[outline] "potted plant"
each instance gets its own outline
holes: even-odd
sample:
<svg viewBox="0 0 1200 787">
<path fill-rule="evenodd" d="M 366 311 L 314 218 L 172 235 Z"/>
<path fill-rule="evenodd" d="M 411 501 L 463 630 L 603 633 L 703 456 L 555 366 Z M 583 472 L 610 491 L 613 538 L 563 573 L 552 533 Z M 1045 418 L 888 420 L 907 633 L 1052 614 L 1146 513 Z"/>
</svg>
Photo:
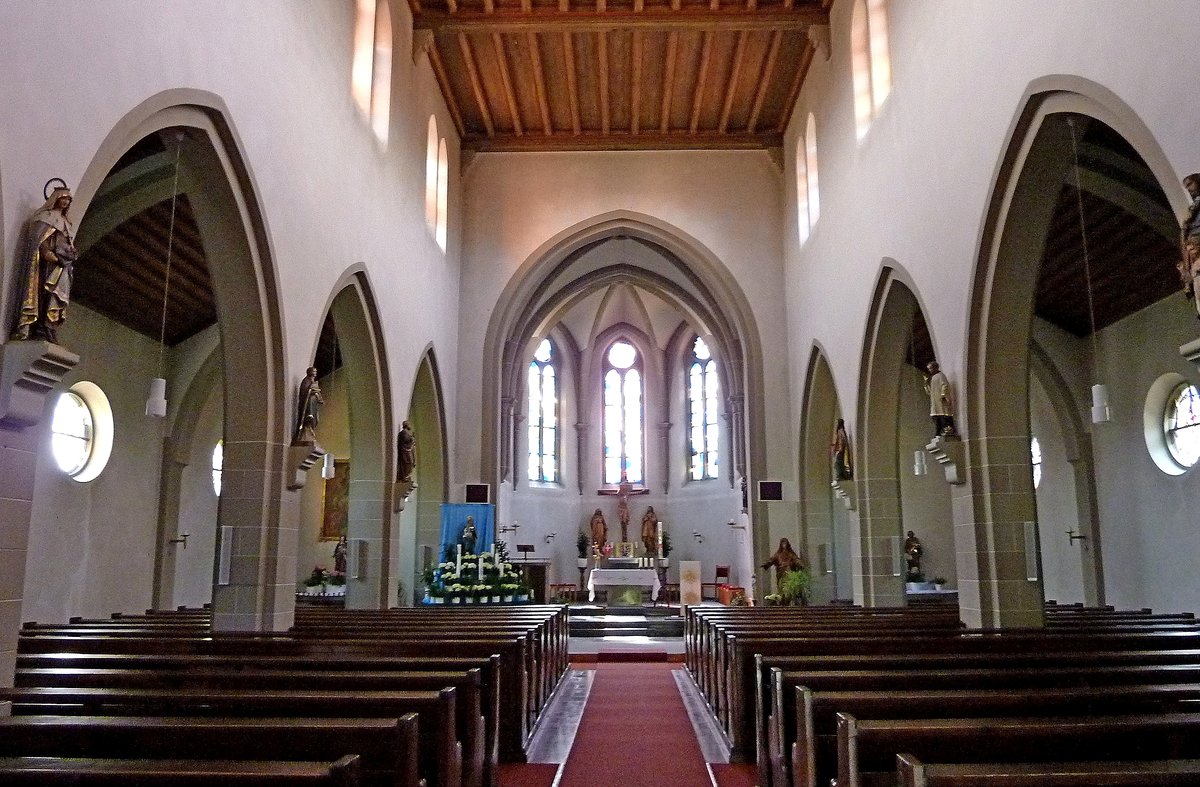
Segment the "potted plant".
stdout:
<svg viewBox="0 0 1200 787">
<path fill-rule="evenodd" d="M 530 593 L 530 589 L 523 584 L 518 587 L 516 598 L 517 603 L 526 603 L 529 601 Z"/>
<path fill-rule="evenodd" d="M 935 590 L 939 591 L 943 590 L 943 586 L 945 585 L 947 581 L 945 577 L 939 576 L 935 576 L 934 581 Z"/>
<path fill-rule="evenodd" d="M 764 601 L 767 606 L 778 606 L 782 604 L 782 596 L 779 594 L 768 594 L 764 597 Z"/>
<path fill-rule="evenodd" d="M 304 580 L 304 584 L 310 594 L 314 594 L 319 593 L 325 595 L 329 581 L 329 573 L 325 567 L 321 565 L 315 565 L 309 577 Z"/>
<path fill-rule="evenodd" d="M 808 596 L 813 581 L 809 571 L 802 569 L 785 572 L 779 582 L 779 593 L 785 605 L 807 605 Z"/>
<path fill-rule="evenodd" d="M 501 590 L 501 598 L 503 603 L 511 603 L 513 602 L 519 588 L 518 584 L 512 583 L 505 583 L 500 586 Z"/>
<path fill-rule="evenodd" d="M 463 587 L 462 585 L 455 583 L 448 585 L 445 589 L 450 604 L 462 604 Z"/>
<path fill-rule="evenodd" d="M 428 587 L 428 593 L 431 604 L 441 604 L 445 603 L 445 598 L 446 592 L 443 588 L 436 586 Z"/>
<path fill-rule="evenodd" d="M 670 534 L 664 530 L 662 537 L 662 547 L 661 545 L 662 555 L 659 564 L 662 568 L 667 568 L 669 565 L 669 555 L 672 550 L 672 544 Z"/>
<path fill-rule="evenodd" d="M 588 558 L 591 550 L 591 542 L 589 536 L 582 531 L 578 534 L 576 544 L 578 557 L 577 558 L 577 567 L 583 569 L 587 567 Z"/>
</svg>

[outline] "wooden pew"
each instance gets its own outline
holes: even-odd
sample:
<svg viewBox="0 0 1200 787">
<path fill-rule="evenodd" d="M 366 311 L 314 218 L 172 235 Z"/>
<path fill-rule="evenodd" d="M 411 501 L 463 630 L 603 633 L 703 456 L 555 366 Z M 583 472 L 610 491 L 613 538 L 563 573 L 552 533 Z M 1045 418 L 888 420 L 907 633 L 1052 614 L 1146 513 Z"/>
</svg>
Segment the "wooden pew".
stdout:
<svg viewBox="0 0 1200 787">
<path fill-rule="evenodd" d="M 66 689 L 26 688 L 0 689 L 0 700 L 13 702 L 13 716 L 57 714 L 141 716 L 145 715 L 279 717 L 395 717 L 412 712 L 418 713 L 420 728 L 418 739 L 420 771 L 430 787 L 462 787 L 462 747 L 457 738 L 456 691 L 448 687 L 435 691 L 352 691 L 310 690 L 294 691 L 252 690 L 228 691 L 206 689 L 165 691 L 150 689 Z"/>
<path fill-rule="evenodd" d="M 850 714 L 838 713 L 838 787 L 866 787 L 870 785 L 896 784 L 896 755 L 906 753 L 927 761 L 968 763 L 1006 761 L 1025 762 L 1157 759 L 1193 759 L 1200 755 L 1200 714 L 1132 715 L 1067 718 L 1040 718 L 1034 717 L 862 720 Z"/>
<path fill-rule="evenodd" d="M 1010 763 L 962 764 L 927 764 L 907 753 L 897 756 L 897 771 L 902 787 L 1099 787 L 1138 786 L 1171 787 L 1200 784 L 1200 760 L 1160 760 L 1125 762 Z"/>
<path fill-rule="evenodd" d="M 407 671 L 365 672 L 298 670 L 261 670 L 232 672 L 224 670 L 166 670 L 73 668 L 17 669 L 14 685 L 19 688 L 79 688 L 179 690 L 188 691 L 203 689 L 242 690 L 264 689 L 289 691 L 315 689 L 353 691 L 437 690 L 449 686 L 456 690 L 457 736 L 463 747 L 463 782 L 466 787 L 479 787 L 494 780 L 496 767 L 494 741 L 485 737 L 485 729 L 482 670 L 478 667 L 461 672 L 435 671 Z M 498 697 L 492 696 L 486 709 L 493 718 L 493 729 L 497 710 L 489 704 L 498 701 Z"/>
<path fill-rule="evenodd" d="M 0 758 L 0 782 L 9 787 L 174 787 L 211 787 L 215 785 L 228 787 L 359 787 L 361 780 L 357 755 L 348 755 L 332 763 L 248 761 L 108 759 L 37 757 L 16 757 Z"/>
<path fill-rule="evenodd" d="M 1041 688 L 1018 691 L 995 689 L 916 689 L 905 692 L 885 691 L 843 691 L 815 692 L 803 687 L 797 690 L 793 727 L 789 732 L 772 722 L 767 742 L 771 766 L 769 784 L 773 787 L 814 787 L 837 775 L 837 713 L 847 713 L 859 719 L 913 719 L 936 718 L 952 713 L 958 717 L 1043 716 L 1077 716 L 1181 712 L 1192 710 L 1200 699 L 1200 684 L 1154 684 L 1141 686 Z M 776 739 L 781 733 L 786 740 Z"/>
<path fill-rule="evenodd" d="M 339 718 L 262 718 L 30 716 L 0 717 L 0 757 L 39 756 L 136 759 L 241 760 L 334 760 L 351 751 L 359 755 L 363 787 L 419 787 L 425 783 L 418 777 L 418 721 L 415 713 L 396 718 L 349 719 Z"/>
</svg>

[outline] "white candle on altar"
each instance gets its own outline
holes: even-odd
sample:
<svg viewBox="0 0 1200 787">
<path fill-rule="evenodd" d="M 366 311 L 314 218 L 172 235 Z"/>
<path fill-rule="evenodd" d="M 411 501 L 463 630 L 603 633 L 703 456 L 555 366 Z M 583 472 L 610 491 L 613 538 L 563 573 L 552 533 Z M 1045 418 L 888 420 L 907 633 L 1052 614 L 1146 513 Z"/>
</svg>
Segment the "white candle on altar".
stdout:
<svg viewBox="0 0 1200 787">
<path fill-rule="evenodd" d="M 660 520 L 657 524 L 657 534 L 658 556 L 660 558 L 662 557 L 663 533 L 663 525 Z"/>
<path fill-rule="evenodd" d="M 456 565 L 456 574 L 461 575 L 462 565 L 462 543 L 456 545 L 457 550 Z"/>
<path fill-rule="evenodd" d="M 482 556 L 480 556 L 477 563 L 477 579 L 481 581 L 483 578 L 483 563 Z"/>
</svg>

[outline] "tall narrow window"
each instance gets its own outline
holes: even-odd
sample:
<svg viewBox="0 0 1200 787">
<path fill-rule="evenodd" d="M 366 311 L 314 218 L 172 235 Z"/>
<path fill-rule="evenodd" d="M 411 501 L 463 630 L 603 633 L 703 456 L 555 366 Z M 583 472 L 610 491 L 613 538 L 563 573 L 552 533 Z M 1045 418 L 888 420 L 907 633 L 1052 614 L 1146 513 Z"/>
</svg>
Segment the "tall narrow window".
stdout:
<svg viewBox="0 0 1200 787">
<path fill-rule="evenodd" d="M 557 436 L 558 415 L 557 382 L 553 345 L 547 338 L 538 345 L 528 371 L 528 476 L 531 481 L 542 482 L 558 482 Z"/>
<path fill-rule="evenodd" d="M 719 462 L 719 422 L 718 418 L 719 396 L 719 386 L 716 365 L 707 344 L 698 336 L 693 343 L 688 375 L 690 473 L 691 480 L 718 478 Z"/>
<path fill-rule="evenodd" d="M 606 355 L 603 383 L 604 425 L 604 483 L 615 484 L 621 482 L 622 470 L 631 483 L 641 483 L 643 479 L 643 423 L 641 363 L 636 349 L 628 342 L 618 341 L 611 345 Z"/>
<path fill-rule="evenodd" d="M 221 493 L 221 487 L 223 467 L 223 440 L 218 440 L 214 448 L 211 459 L 212 481 L 214 492 L 218 497 Z"/>
<path fill-rule="evenodd" d="M 390 119 L 390 95 L 392 79 L 392 26 L 388 0 L 378 0 L 375 17 L 374 31 L 373 64 L 370 116 L 373 129 L 379 142 L 387 144 Z"/>
<path fill-rule="evenodd" d="M 392 29 L 388 0 L 357 0 L 352 61 L 352 96 L 361 113 L 370 121 L 373 130 L 380 141 L 386 143 L 390 118 L 390 100 L 392 57 Z"/>
<path fill-rule="evenodd" d="M 820 206 L 817 147 L 814 115 L 810 113 L 806 124 L 805 145 L 805 150 L 808 192 L 808 208 L 810 228 L 816 225 L 820 212 Z"/>
<path fill-rule="evenodd" d="M 438 162 L 439 140 L 437 124 L 435 116 L 430 114 L 427 129 L 427 142 L 425 194 L 425 213 L 427 225 L 431 232 L 435 230 L 437 223 L 438 197 L 438 177 L 439 171 Z"/>
<path fill-rule="evenodd" d="M 798 234 L 801 245 L 806 242 L 810 233 L 810 227 L 808 203 L 808 184 L 805 141 L 802 136 L 797 142 L 795 158 L 796 162 L 796 189 Z"/>
<path fill-rule="evenodd" d="M 855 0 L 851 20 L 851 62 L 857 135 L 860 140 L 866 135 L 871 122 L 878 113 L 890 92 L 892 81 L 890 61 L 886 0 Z"/>
<path fill-rule="evenodd" d="M 1039 488 L 1042 477 L 1042 454 L 1040 442 L 1036 436 L 1031 439 L 1031 459 L 1033 482 L 1035 489 Z"/>
<path fill-rule="evenodd" d="M 439 140 L 438 150 L 437 201 L 437 218 L 435 232 L 436 241 L 443 252 L 447 249 L 448 178 L 448 158 L 445 138 Z"/>
</svg>

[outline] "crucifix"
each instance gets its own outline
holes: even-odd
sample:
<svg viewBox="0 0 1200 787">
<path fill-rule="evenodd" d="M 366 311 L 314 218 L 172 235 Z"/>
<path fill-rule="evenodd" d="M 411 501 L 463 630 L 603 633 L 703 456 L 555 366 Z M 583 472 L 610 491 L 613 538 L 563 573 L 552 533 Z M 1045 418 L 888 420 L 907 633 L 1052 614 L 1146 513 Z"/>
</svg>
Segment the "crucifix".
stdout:
<svg viewBox="0 0 1200 787">
<path fill-rule="evenodd" d="M 618 516 L 621 527 L 621 542 L 628 542 L 628 526 L 630 517 L 629 502 L 630 496 L 648 494 L 649 490 L 644 487 L 636 487 L 628 481 L 626 472 L 622 470 L 621 481 L 615 489 L 600 489 L 598 494 L 607 495 L 616 495 L 618 499 Z"/>
</svg>

